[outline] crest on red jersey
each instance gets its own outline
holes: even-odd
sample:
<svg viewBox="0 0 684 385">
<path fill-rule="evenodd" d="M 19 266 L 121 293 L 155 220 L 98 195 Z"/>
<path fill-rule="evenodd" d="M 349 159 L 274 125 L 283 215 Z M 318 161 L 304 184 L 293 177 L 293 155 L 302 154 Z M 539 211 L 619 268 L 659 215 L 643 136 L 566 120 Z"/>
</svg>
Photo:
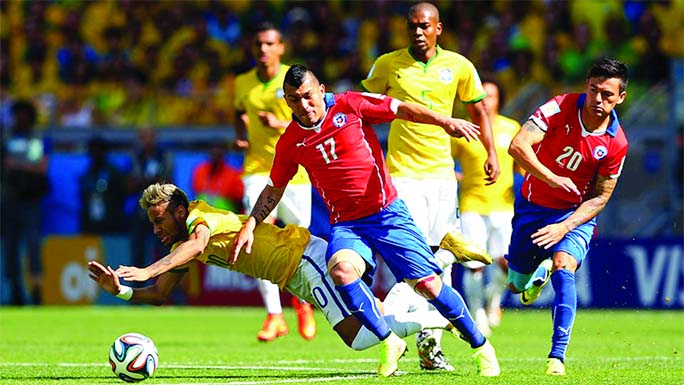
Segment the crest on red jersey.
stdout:
<svg viewBox="0 0 684 385">
<path fill-rule="evenodd" d="M 608 152 L 606 147 L 602 145 L 598 145 L 600 146 L 596 146 L 593 150 L 593 155 L 595 159 L 599 160 L 603 158 L 607 155 Z"/>
<path fill-rule="evenodd" d="M 339 112 L 333 116 L 333 124 L 338 128 L 343 126 L 346 124 L 347 120 L 346 114 Z"/>
</svg>

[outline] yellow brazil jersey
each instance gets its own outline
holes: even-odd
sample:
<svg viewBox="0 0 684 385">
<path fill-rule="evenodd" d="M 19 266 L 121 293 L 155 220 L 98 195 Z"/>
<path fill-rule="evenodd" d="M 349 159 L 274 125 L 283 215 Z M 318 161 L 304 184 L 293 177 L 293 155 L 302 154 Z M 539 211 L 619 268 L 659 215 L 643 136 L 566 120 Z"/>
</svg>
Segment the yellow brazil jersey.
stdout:
<svg viewBox="0 0 684 385">
<path fill-rule="evenodd" d="M 243 248 L 234 266 L 226 263 L 227 258 L 233 246 L 236 236 L 247 217 L 243 215 L 237 215 L 231 212 L 213 207 L 200 200 L 190 201 L 189 213 L 186 223 L 189 235 L 198 224 L 205 224 L 210 230 L 210 237 L 209 242 L 204 251 L 195 259 L 203 263 L 215 265 L 249 275 L 258 278 L 266 279 L 277 284 L 282 290 L 298 268 L 303 252 L 311 236 L 307 229 L 293 225 L 288 225 L 284 228 L 280 228 L 274 225 L 262 223 L 257 226 L 254 232 L 254 239 L 251 254 L 246 254 Z M 173 248 L 178 247 L 176 243 Z"/>
<path fill-rule="evenodd" d="M 484 98 L 486 94 L 473 64 L 460 54 L 437 47 L 437 54 L 426 63 L 416 60 L 407 48 L 398 50 L 382 55 L 376 60 L 367 77 L 360 83 L 367 91 L 385 94 L 402 101 L 421 104 L 440 114 L 451 116 L 456 98 L 465 103 L 474 103 Z M 391 175 L 420 179 L 445 178 L 453 177 L 454 162 L 451 156 L 450 138 L 441 127 L 415 123 L 397 119 L 391 123 L 388 140 L 387 163 Z"/>
<path fill-rule="evenodd" d="M 249 121 L 247 128 L 247 136 L 250 144 L 244 159 L 244 175 L 263 175 L 268 176 L 272 166 L 276 143 L 285 129 L 276 129 L 263 125 L 257 114 L 262 111 L 271 112 L 281 121 L 291 121 L 292 113 L 284 98 L 283 81 L 289 66 L 281 64 L 278 74 L 268 82 L 263 82 L 259 79 L 256 68 L 237 76 L 235 82 L 235 107 L 237 111 L 243 111 L 247 114 Z M 310 183 L 304 170 L 300 167 L 299 171 L 289 183 L 298 184 Z"/>
<path fill-rule="evenodd" d="M 479 142 L 468 142 L 462 139 L 452 138 L 452 149 L 454 158 L 458 160 L 461 166 L 463 178 L 460 184 L 459 199 L 459 208 L 461 212 L 473 212 L 483 215 L 488 215 L 494 212 L 512 212 L 514 199 L 513 183 L 514 179 L 514 160 L 507 152 L 511 141 L 520 128 L 519 122 L 497 114 L 495 119 L 491 122 L 495 147 L 501 172 L 497 182 L 491 185 L 485 185 L 486 175 L 483 167 L 487 157 L 486 151 Z"/>
</svg>

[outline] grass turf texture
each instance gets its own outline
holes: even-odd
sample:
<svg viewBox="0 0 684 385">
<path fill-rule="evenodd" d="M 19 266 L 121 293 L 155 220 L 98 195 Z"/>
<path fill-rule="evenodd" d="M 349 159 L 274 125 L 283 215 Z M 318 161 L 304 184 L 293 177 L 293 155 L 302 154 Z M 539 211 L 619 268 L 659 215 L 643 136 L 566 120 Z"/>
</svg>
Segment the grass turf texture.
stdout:
<svg viewBox="0 0 684 385">
<path fill-rule="evenodd" d="M 259 343 L 255 336 L 264 316 L 262 308 L 132 307 L 52 307 L 0 308 L 0 385 L 68 384 L 123 384 L 112 373 L 107 361 L 108 349 L 115 338 L 126 332 L 138 332 L 148 336 L 157 344 L 161 364 L 153 376 L 143 384 L 407 384 L 653 384 L 684 384 L 684 311 L 621 310 L 617 311 L 580 309 L 576 322 L 566 362 L 568 373 L 566 377 L 551 377 L 543 374 L 546 355 L 550 346 L 550 310 L 506 310 L 502 324 L 491 338 L 497 351 L 502 370 L 501 378 L 478 378 L 468 345 L 446 334 L 442 340 L 444 352 L 456 368 L 456 372 L 441 374 L 420 371 L 413 337 L 408 337 L 410 352 L 400 362 L 400 375 L 385 380 L 376 377 L 378 347 L 359 352 L 347 348 L 316 311 L 319 335 L 312 341 L 305 341 L 297 335 L 294 312 L 288 308 L 285 312 L 291 334 L 270 343 Z"/>
</svg>

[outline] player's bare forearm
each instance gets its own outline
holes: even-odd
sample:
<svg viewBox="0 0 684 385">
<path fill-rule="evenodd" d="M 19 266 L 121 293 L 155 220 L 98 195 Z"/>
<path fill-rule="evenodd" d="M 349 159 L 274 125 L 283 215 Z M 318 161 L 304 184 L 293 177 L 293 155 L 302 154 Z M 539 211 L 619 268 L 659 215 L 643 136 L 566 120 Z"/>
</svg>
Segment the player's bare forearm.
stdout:
<svg viewBox="0 0 684 385">
<path fill-rule="evenodd" d="M 191 261 L 195 258 L 200 255 L 203 250 L 196 241 L 187 241 L 180 245 L 172 252 L 147 268 L 151 277 L 155 277 L 172 269 L 183 265 Z"/>
<path fill-rule="evenodd" d="M 141 288 L 134 288 L 132 297 L 129 302 L 141 304 L 148 304 L 160 306 L 165 303 L 172 290 L 178 283 L 184 275 L 183 273 L 169 272 L 159 276 L 156 282 L 152 285 Z"/>
<path fill-rule="evenodd" d="M 480 134 L 479 127 L 473 123 L 462 119 L 458 119 L 439 114 L 421 105 L 413 103 L 409 103 L 399 102 L 397 110 L 396 118 L 406 120 L 417 123 L 436 125 L 442 127 L 448 135 L 455 137 L 464 138 L 468 141 L 474 141 L 478 140 Z"/>
<path fill-rule="evenodd" d="M 243 248 L 247 254 L 251 254 L 251 249 L 254 238 L 254 230 L 258 224 L 264 221 L 277 205 L 284 193 L 285 187 L 277 188 L 267 185 L 261 193 L 252 211 L 235 238 L 232 249 L 227 258 L 227 263 L 232 264 L 236 263 Z"/>
<path fill-rule="evenodd" d="M 195 230 L 189 239 L 180 244 L 177 248 L 167 255 L 144 269 L 148 274 L 150 279 L 185 264 L 193 260 L 203 252 L 209 240 L 210 233 L 208 228 L 201 224 L 196 226 Z"/>
<path fill-rule="evenodd" d="M 486 185 L 490 185 L 496 182 L 500 173 L 500 170 L 491 125 L 485 110 L 483 102 L 479 101 L 479 102 L 467 105 L 467 109 L 472 120 L 479 128 L 480 133 L 479 138 L 484 148 L 488 155 L 484 165 L 483 165 L 486 177 Z"/>
<path fill-rule="evenodd" d="M 244 150 L 248 148 L 249 144 L 247 137 L 247 126 L 249 123 L 249 119 L 247 114 L 243 111 L 236 111 L 236 117 L 234 121 L 235 135 L 234 145 L 235 149 L 240 150 Z"/>
<path fill-rule="evenodd" d="M 513 158 L 517 164 L 527 172 L 547 183 L 555 174 L 539 161 L 532 147 L 541 141 L 545 134 L 536 124 L 528 120 L 516 135 L 511 142 L 508 152 Z"/>
<path fill-rule="evenodd" d="M 596 217 L 605 207 L 611 197 L 617 183 L 617 179 L 598 175 L 594 188 L 594 192 L 591 198 L 581 203 L 574 213 L 566 219 L 563 223 L 568 229 L 570 231 L 580 225 Z"/>
<path fill-rule="evenodd" d="M 255 205 L 249 216 L 254 218 L 256 224 L 263 222 L 275 208 L 281 199 L 284 192 L 284 188 L 277 188 L 267 185 L 259 196 Z"/>
<path fill-rule="evenodd" d="M 396 118 L 417 123 L 432 124 L 441 126 L 446 119 L 441 115 L 438 114 L 424 106 L 414 103 L 400 102 L 397 107 L 397 111 Z"/>
<path fill-rule="evenodd" d="M 480 140 L 489 157 L 494 157 L 496 160 L 496 152 L 491 125 L 484 109 L 484 104 L 480 101 L 480 102 L 469 104 L 466 107 L 471 118 L 474 123 L 479 126 L 480 134 Z"/>
</svg>

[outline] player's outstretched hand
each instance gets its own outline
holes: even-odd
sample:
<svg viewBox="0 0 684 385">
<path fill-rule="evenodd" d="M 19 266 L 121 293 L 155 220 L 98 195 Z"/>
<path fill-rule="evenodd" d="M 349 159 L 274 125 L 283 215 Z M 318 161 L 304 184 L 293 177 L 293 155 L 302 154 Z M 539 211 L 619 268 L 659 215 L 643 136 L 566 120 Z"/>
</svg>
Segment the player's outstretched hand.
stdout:
<svg viewBox="0 0 684 385">
<path fill-rule="evenodd" d="M 119 266 L 115 272 L 118 276 L 122 278 L 126 281 L 134 281 L 143 282 L 151 278 L 150 273 L 145 269 L 129 266 Z"/>
<path fill-rule="evenodd" d="M 549 179 L 548 183 L 551 187 L 556 188 L 560 188 L 568 192 L 572 192 L 579 196 L 581 195 L 578 189 L 574 183 L 571 179 L 566 177 L 556 176 L 556 177 Z"/>
<path fill-rule="evenodd" d="M 244 247 L 246 253 L 249 254 L 251 253 L 251 249 L 254 239 L 253 230 L 248 227 L 248 223 L 245 223 L 238 234 L 235 239 L 233 248 L 229 255 L 227 263 L 234 264 L 238 259 L 241 250 Z"/>
<path fill-rule="evenodd" d="M 479 126 L 473 123 L 463 119 L 449 118 L 443 127 L 447 133 L 451 136 L 459 138 L 465 138 L 468 142 L 473 141 L 479 140 L 480 133 Z"/>
<path fill-rule="evenodd" d="M 534 244 L 545 249 L 548 249 L 562 240 L 569 230 L 563 223 L 555 223 L 543 227 L 531 235 Z"/>
<path fill-rule="evenodd" d="M 93 280 L 104 290 L 113 295 L 119 294 L 120 286 L 119 278 L 115 271 L 109 266 L 105 266 L 96 261 L 89 261 L 88 263 L 89 277 Z"/>
</svg>

